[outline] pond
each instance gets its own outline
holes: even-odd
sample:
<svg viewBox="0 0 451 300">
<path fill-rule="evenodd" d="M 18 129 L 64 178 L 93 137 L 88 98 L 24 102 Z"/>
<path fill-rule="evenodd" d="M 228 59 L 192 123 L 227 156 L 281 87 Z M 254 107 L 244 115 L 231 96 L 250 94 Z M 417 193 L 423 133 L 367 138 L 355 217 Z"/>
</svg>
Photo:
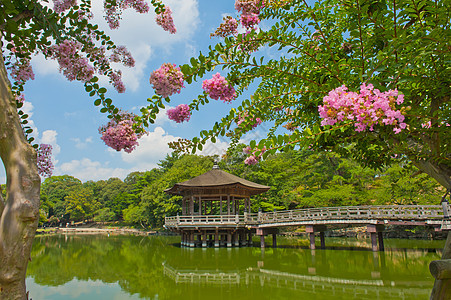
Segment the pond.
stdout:
<svg viewBox="0 0 451 300">
<path fill-rule="evenodd" d="M 271 299 L 428 299 L 433 285 L 433 279 L 428 270 L 429 261 L 440 259 L 444 241 L 407 240 L 385 239 L 386 252 L 372 252 L 369 240 L 326 238 L 326 250 L 309 250 L 307 238 L 278 238 L 278 248 L 267 247 L 262 253 L 260 247 L 226 248 L 180 248 L 180 237 L 167 236 L 75 235 L 36 236 L 32 252 L 32 260 L 29 264 L 27 278 L 27 288 L 32 299 L 84 299 Z M 260 241 L 254 240 L 255 247 Z"/>
</svg>

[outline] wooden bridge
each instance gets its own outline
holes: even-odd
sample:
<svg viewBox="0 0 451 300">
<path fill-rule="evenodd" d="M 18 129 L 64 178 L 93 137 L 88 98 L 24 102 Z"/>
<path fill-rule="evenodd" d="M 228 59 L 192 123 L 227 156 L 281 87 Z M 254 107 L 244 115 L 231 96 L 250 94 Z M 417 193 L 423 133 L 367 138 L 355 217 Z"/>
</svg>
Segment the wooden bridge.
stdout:
<svg viewBox="0 0 451 300">
<path fill-rule="evenodd" d="M 382 234 L 385 225 L 408 225 L 431 226 L 438 230 L 451 230 L 451 222 L 444 218 L 444 211 L 442 206 L 436 205 L 390 205 L 386 206 L 365 206 L 331 207 L 290 210 L 269 212 L 249 213 L 245 212 L 241 215 L 190 215 L 165 217 L 165 227 L 174 231 L 193 229 L 186 237 L 182 236 L 182 245 L 192 247 L 197 245 L 206 247 L 209 243 L 217 247 L 222 244 L 228 247 L 250 245 L 253 231 L 261 238 L 261 247 L 265 247 L 264 236 L 273 233 L 273 246 L 276 246 L 276 234 L 280 228 L 291 226 L 306 226 L 306 231 L 310 236 L 310 248 L 315 250 L 315 232 L 320 232 L 321 248 L 325 248 L 324 233 L 328 225 L 338 225 L 366 226 L 371 236 L 373 251 L 384 250 Z M 220 242 L 217 232 L 219 228 L 230 230 Z M 236 229 L 248 228 L 248 238 L 242 231 L 235 234 Z M 445 215 L 451 215 L 450 207 Z M 198 238 L 198 243 L 194 242 L 196 234 Z"/>
</svg>

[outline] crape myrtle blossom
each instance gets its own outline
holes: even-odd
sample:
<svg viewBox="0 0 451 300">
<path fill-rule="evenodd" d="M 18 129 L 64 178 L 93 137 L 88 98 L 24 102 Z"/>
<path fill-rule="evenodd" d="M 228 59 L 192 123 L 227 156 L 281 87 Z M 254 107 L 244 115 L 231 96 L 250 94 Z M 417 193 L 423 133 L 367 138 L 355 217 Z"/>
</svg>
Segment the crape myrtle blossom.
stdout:
<svg viewBox="0 0 451 300">
<path fill-rule="evenodd" d="M 403 114 L 404 109 L 398 110 L 395 108 L 395 104 L 399 105 L 403 103 L 404 95 L 398 93 L 397 89 L 381 92 L 370 84 L 366 85 L 365 83 L 360 86 L 360 93 L 350 92 L 345 85 L 330 91 L 328 95 L 323 98 L 323 104 L 318 107 L 320 117 L 323 118 L 321 125 L 333 125 L 340 122 L 344 122 L 348 120 L 354 122 L 355 131 L 360 132 L 369 129 L 370 131 L 374 130 L 374 125 L 390 125 L 394 126 L 393 131 L 397 134 L 406 128 L 405 118 Z"/>
<path fill-rule="evenodd" d="M 129 8 L 133 8 L 136 12 L 141 13 L 147 13 L 149 10 L 149 6 L 145 0 L 105 0 L 104 5 L 105 19 L 111 29 L 117 29 L 119 26 L 119 22 L 121 18 L 122 11 Z"/>
<path fill-rule="evenodd" d="M 227 16 L 223 17 L 223 23 L 221 23 L 214 33 L 210 34 L 210 38 L 216 36 L 226 38 L 224 37 L 232 36 L 236 36 L 238 33 L 238 24 L 237 20 L 233 18 L 230 16 Z"/>
<path fill-rule="evenodd" d="M 203 80 L 202 87 L 204 90 L 212 99 L 217 100 L 221 100 L 225 102 L 229 103 L 238 96 L 233 86 L 228 83 L 227 80 L 218 73 L 213 75 L 212 79 Z"/>
<path fill-rule="evenodd" d="M 47 55 L 57 60 L 60 66 L 60 70 L 63 74 L 69 81 L 78 80 L 84 82 L 89 81 L 93 77 L 94 73 L 94 68 L 88 63 L 88 59 L 79 55 L 79 51 L 83 48 L 83 45 L 77 41 L 67 39 L 57 45 L 52 46 L 47 50 Z"/>
<path fill-rule="evenodd" d="M 181 123 L 185 121 L 189 121 L 191 114 L 190 107 L 186 104 L 181 104 L 176 107 L 171 109 L 167 109 L 167 115 L 169 119 L 174 121 L 178 123 Z"/>
<path fill-rule="evenodd" d="M 241 12 L 240 21 L 242 25 L 247 29 L 252 28 L 260 23 L 259 15 L 260 9 L 264 7 L 264 0 L 236 0 L 235 5 L 235 9 L 239 12 Z"/>
<path fill-rule="evenodd" d="M 176 33 L 176 29 L 173 21 L 171 9 L 167 6 L 164 6 L 164 11 L 159 14 L 157 14 L 156 19 L 156 23 L 160 26 L 166 31 L 171 32 L 169 33 L 174 34 Z"/>
<path fill-rule="evenodd" d="M 264 148 L 260 150 L 257 149 L 253 151 L 252 150 L 249 146 L 248 146 L 244 148 L 243 151 L 246 154 L 252 154 L 244 160 L 244 163 L 248 165 L 253 165 L 257 164 L 259 160 L 261 160 L 263 153 L 267 151 L 267 149 L 266 147 L 262 147 Z M 260 151 L 260 153 L 258 154 L 256 153 Z"/>
<path fill-rule="evenodd" d="M 37 164 L 39 175 L 45 177 L 51 177 L 53 172 L 54 166 L 51 159 L 52 151 L 52 146 L 48 144 L 40 144 L 38 148 L 37 149 Z"/>
<path fill-rule="evenodd" d="M 117 63 L 121 63 L 125 66 L 130 67 L 134 67 L 135 65 L 135 61 L 131 54 L 127 49 L 125 46 L 119 46 L 113 50 L 113 54 L 110 56 L 110 60 L 113 62 Z"/>
<path fill-rule="evenodd" d="M 14 81 L 18 82 L 19 84 L 23 84 L 27 81 L 31 79 L 32 80 L 34 80 L 35 76 L 29 58 L 21 58 L 23 59 L 18 59 L 8 66 L 8 69 Z"/>
<path fill-rule="evenodd" d="M 139 144 L 137 140 L 143 136 L 144 132 L 137 133 L 133 127 L 135 123 L 134 119 L 135 115 L 131 113 L 119 112 L 120 120 L 113 119 L 106 125 L 100 127 L 98 132 L 102 135 L 101 138 L 105 143 L 108 146 L 112 148 L 117 151 L 123 150 L 128 153 L 131 153 Z"/>
<path fill-rule="evenodd" d="M 69 9 L 73 6 L 77 5 L 77 1 L 75 0 L 53 0 L 54 6 L 53 10 L 57 13 L 61 13 Z"/>
<path fill-rule="evenodd" d="M 176 93 L 180 93 L 181 90 L 184 86 L 184 76 L 179 67 L 174 64 L 164 63 L 160 68 L 152 72 L 150 79 L 150 84 L 152 84 L 156 94 L 160 95 L 166 98 Z"/>
</svg>

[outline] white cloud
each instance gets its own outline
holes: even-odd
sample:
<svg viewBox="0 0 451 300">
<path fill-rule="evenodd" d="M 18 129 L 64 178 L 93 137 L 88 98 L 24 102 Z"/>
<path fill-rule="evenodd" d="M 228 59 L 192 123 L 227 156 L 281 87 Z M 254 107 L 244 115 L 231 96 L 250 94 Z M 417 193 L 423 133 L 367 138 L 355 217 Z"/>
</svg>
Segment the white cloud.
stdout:
<svg viewBox="0 0 451 300">
<path fill-rule="evenodd" d="M 75 142 L 75 147 L 78 149 L 85 149 L 89 146 L 88 145 L 93 143 L 93 138 L 91 137 L 89 137 L 84 140 L 82 140 L 79 138 L 71 138 L 71 140 Z"/>
<path fill-rule="evenodd" d="M 204 146 L 202 151 L 198 154 L 203 155 L 210 156 L 217 155 L 221 157 L 221 156 L 225 154 L 228 147 L 229 147 L 230 143 L 223 141 L 216 141 L 216 143 L 212 143 L 211 141 L 208 141 Z"/>
<path fill-rule="evenodd" d="M 113 168 L 106 164 L 102 164 L 99 162 L 93 161 L 88 158 L 84 158 L 80 160 L 73 160 L 69 162 L 64 163 L 59 166 L 55 167 L 54 175 L 60 175 L 69 174 L 83 181 L 93 180 L 95 181 L 99 180 L 103 180 L 107 178 L 116 177 L 123 179 L 132 171 L 121 168 Z"/>
<path fill-rule="evenodd" d="M 164 129 L 160 127 L 156 127 L 153 132 L 149 132 L 149 134 L 142 137 L 139 141 L 139 146 L 131 153 L 121 152 L 122 160 L 135 166 L 134 170 L 141 171 L 148 170 L 157 167 L 157 161 L 164 159 L 166 155 L 172 152 L 167 143 L 177 140 L 179 138 L 173 136 L 166 133 Z"/>
</svg>

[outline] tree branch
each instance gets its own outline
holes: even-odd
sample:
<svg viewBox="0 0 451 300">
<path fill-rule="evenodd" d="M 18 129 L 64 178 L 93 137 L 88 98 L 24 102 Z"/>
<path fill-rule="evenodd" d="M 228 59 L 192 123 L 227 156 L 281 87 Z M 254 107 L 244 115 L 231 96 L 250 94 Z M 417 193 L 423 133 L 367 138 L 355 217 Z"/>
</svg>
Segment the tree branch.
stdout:
<svg viewBox="0 0 451 300">
<path fill-rule="evenodd" d="M 34 16 L 33 11 L 29 10 L 24 10 L 17 15 L 13 17 L 4 23 L 3 22 L 0 26 L 0 31 L 4 31 L 8 22 L 8 21 L 12 21 L 17 22 L 26 19 L 30 19 Z"/>
</svg>

